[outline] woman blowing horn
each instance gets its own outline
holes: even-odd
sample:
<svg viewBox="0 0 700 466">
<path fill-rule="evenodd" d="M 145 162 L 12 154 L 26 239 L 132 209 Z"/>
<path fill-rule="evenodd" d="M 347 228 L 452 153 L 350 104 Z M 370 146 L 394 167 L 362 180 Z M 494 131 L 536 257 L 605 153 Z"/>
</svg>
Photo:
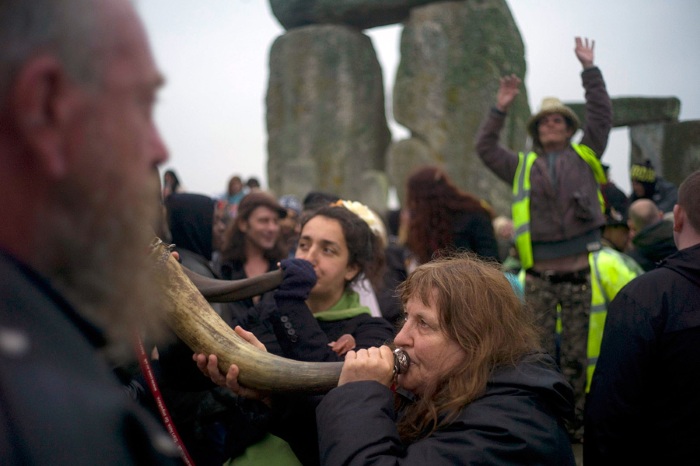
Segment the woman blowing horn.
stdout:
<svg viewBox="0 0 700 466">
<path fill-rule="evenodd" d="M 468 254 L 420 265 L 399 288 L 405 314 L 404 324 L 393 343 L 407 352 L 412 362 L 408 371 L 396 377 L 397 391 L 392 391 L 392 352 L 388 346 L 348 352 L 337 387 L 329 392 L 315 409 L 321 464 L 426 464 L 437 465 L 468 464 L 574 464 L 573 454 L 562 420 L 572 414 L 572 390 L 555 367 L 551 358 L 540 351 L 538 336 L 527 311 L 498 267 Z M 207 361 L 201 354 L 197 364 L 215 381 L 241 393 L 253 394 L 237 384 L 237 366 L 232 366 L 226 375 L 220 373 L 212 357 Z"/>
<path fill-rule="evenodd" d="M 350 209 L 360 206 L 356 203 L 340 203 L 319 208 L 304 220 L 294 258 L 280 261 L 284 279 L 276 291 L 265 294 L 257 305 L 237 322 L 240 326 L 252 330 L 250 334 L 237 330 L 242 335 L 255 335 L 270 352 L 300 361 L 315 362 L 342 361 L 347 351 L 380 346 L 393 340 L 395 330 L 384 318 L 371 317 L 369 308 L 360 305 L 358 294 L 352 290 L 352 284 L 363 276 L 373 281 L 382 275 L 383 251 L 380 238 L 375 235 L 368 223 Z M 272 436 L 265 436 L 260 443 L 250 446 L 236 464 L 245 464 L 244 459 L 264 458 L 266 464 L 296 464 L 287 446 L 280 457 L 272 457 L 270 451 L 279 451 L 280 441 Z M 305 464 L 318 462 L 317 449 L 315 445 L 315 423 L 312 417 L 304 428 L 304 416 L 294 416 L 294 423 L 280 428 L 288 428 L 287 436 L 299 433 L 311 434 L 313 438 L 312 449 L 302 442 L 291 442 L 295 453 Z M 283 403 L 279 394 L 273 411 L 274 419 L 289 415 L 289 407 L 300 408 L 319 400 L 297 395 L 293 404 Z M 233 450 L 232 455 L 241 454 Z M 273 424 L 270 428 L 281 427 Z"/>
</svg>

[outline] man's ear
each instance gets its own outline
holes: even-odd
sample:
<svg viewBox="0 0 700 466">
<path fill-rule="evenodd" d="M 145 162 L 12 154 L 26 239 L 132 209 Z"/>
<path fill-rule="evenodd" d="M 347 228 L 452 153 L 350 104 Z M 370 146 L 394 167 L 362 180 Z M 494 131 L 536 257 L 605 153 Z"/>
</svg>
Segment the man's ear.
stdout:
<svg viewBox="0 0 700 466">
<path fill-rule="evenodd" d="M 67 164 L 64 139 L 67 135 L 65 131 L 71 112 L 71 84 L 61 63 L 54 57 L 44 55 L 34 58 L 25 63 L 20 70 L 12 87 L 10 103 L 19 135 L 25 145 L 30 148 L 29 152 L 36 158 L 33 162 L 50 177 L 62 177 L 67 169 Z"/>
<path fill-rule="evenodd" d="M 684 209 L 680 205 L 676 204 L 673 209 L 673 231 L 679 233 L 682 229 L 684 224 L 685 218 L 685 214 Z"/>
</svg>

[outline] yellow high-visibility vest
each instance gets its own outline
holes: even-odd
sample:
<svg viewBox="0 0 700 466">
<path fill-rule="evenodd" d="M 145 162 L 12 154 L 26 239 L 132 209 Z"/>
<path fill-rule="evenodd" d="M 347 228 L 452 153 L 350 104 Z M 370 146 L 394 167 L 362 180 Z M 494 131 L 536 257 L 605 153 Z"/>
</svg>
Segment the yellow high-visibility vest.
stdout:
<svg viewBox="0 0 700 466">
<path fill-rule="evenodd" d="M 531 268 L 534 262 L 530 229 L 530 197 L 531 185 L 530 181 L 531 169 L 538 155 L 533 151 L 525 155 L 522 151 L 519 155 L 519 161 L 513 181 L 513 192 L 512 217 L 515 234 L 515 245 L 518 251 L 521 265 L 524 270 Z M 599 185 L 606 182 L 606 177 L 600 161 L 592 149 L 587 146 L 579 144 L 571 144 L 576 153 L 591 167 L 595 178 Z M 597 193 L 602 212 L 605 212 L 605 202 L 602 193 L 598 187 Z"/>
<path fill-rule="evenodd" d="M 633 259 L 627 258 L 621 253 L 609 247 L 603 247 L 602 249 L 589 253 L 589 261 L 591 281 L 591 304 L 587 345 L 587 375 L 586 392 L 589 391 L 592 378 L 600 351 L 608 305 L 620 290 L 630 281 L 644 272 Z"/>
<path fill-rule="evenodd" d="M 589 391 L 592 378 L 600 351 L 608 305 L 620 290 L 630 281 L 645 271 L 631 258 L 609 247 L 604 247 L 599 250 L 589 253 L 588 259 L 590 270 L 591 304 L 589 315 L 589 326 L 587 340 L 587 373 L 586 392 Z M 561 319 L 559 315 L 560 310 L 558 305 L 558 315 L 555 328 L 557 334 L 561 334 Z M 523 287 L 525 286 L 525 270 L 521 268 L 518 277 Z"/>
</svg>

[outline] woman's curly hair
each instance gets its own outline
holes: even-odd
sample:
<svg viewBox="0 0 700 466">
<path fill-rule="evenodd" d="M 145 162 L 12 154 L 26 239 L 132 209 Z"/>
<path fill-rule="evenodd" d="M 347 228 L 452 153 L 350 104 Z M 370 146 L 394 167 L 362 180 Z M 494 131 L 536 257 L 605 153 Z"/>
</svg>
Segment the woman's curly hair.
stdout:
<svg viewBox="0 0 700 466">
<path fill-rule="evenodd" d="M 471 194 L 460 190 L 451 180 L 444 170 L 436 166 L 424 166 L 417 169 L 411 174 L 407 181 L 406 204 L 410 214 L 410 218 L 407 231 L 406 246 L 416 257 L 420 263 L 428 262 L 433 256 L 436 251 L 449 249 L 453 248 L 454 230 L 454 218 L 457 213 L 467 213 L 488 215 L 491 220 L 495 215 L 491 207 L 485 202 Z"/>
</svg>

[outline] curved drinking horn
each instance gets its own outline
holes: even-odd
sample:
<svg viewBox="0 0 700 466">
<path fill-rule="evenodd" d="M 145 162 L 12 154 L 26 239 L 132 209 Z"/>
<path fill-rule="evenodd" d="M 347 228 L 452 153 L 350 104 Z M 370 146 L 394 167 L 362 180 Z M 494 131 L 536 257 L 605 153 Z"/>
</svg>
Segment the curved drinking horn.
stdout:
<svg viewBox="0 0 700 466">
<path fill-rule="evenodd" d="M 324 393 L 337 386 L 343 362 L 303 362 L 280 357 L 261 350 L 248 343 L 235 333 L 232 328 L 219 317 L 186 274 L 183 268 L 171 254 L 171 247 L 156 238 L 151 245 L 151 254 L 159 269 L 164 294 L 167 320 L 172 330 L 196 353 L 217 354 L 219 369 L 226 373 L 231 364 L 236 364 L 240 369 L 239 380 L 242 385 L 255 389 L 269 391 Z M 395 370 L 402 374 L 408 367 L 409 362 L 406 358 L 400 358 L 400 363 L 395 365 Z"/>
<path fill-rule="evenodd" d="M 207 277 L 199 274 L 182 265 L 182 270 L 208 302 L 213 302 L 217 303 L 241 300 L 256 296 L 273 289 L 279 286 L 282 281 L 282 270 L 280 269 L 263 274 L 255 277 L 237 280 L 223 280 Z"/>
</svg>

